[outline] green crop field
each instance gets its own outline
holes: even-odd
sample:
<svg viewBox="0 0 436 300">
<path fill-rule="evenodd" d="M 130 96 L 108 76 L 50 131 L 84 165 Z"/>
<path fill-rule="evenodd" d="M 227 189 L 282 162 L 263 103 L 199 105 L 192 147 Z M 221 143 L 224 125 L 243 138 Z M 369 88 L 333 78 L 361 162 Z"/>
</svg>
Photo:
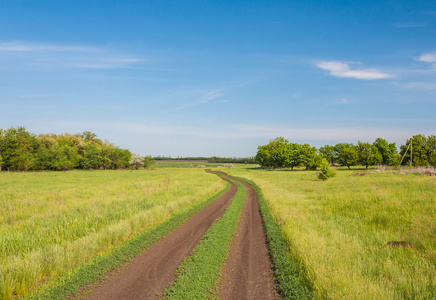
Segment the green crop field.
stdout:
<svg viewBox="0 0 436 300">
<path fill-rule="evenodd" d="M 127 239 L 134 234 L 164 221 L 174 214 L 186 210 L 195 204 L 204 201 L 227 185 L 216 176 L 199 169 L 164 169 L 136 171 L 91 171 L 51 172 L 0 173 L 0 298 L 8 299 L 16 295 L 20 295 L 40 284 L 50 277 L 60 274 L 86 259 Z"/>
<path fill-rule="evenodd" d="M 348 170 L 339 170 L 337 176 L 326 181 L 318 180 L 315 171 L 264 170 L 253 168 L 235 168 L 226 170 L 229 174 L 249 179 L 256 183 L 261 189 L 274 217 L 280 225 L 289 245 L 293 258 L 300 262 L 302 267 L 301 275 L 308 281 L 316 297 L 331 299 L 434 299 L 436 292 L 436 178 L 414 174 L 387 173 L 371 171 Z M 392 241 L 405 241 L 411 243 L 413 247 L 394 247 L 385 245 Z"/>
</svg>

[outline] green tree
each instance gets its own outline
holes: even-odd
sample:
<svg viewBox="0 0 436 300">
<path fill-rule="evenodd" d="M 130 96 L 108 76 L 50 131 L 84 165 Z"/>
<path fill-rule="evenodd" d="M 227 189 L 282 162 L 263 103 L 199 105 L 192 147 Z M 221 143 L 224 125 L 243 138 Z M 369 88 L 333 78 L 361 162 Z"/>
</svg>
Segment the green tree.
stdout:
<svg viewBox="0 0 436 300">
<path fill-rule="evenodd" d="M 405 145 L 401 145 L 400 150 L 400 154 L 402 158 L 407 149 L 412 139 L 413 140 L 412 145 L 412 160 L 413 166 L 426 166 L 430 164 L 428 159 L 427 142 L 427 138 L 422 134 L 418 134 L 420 135 L 415 135 L 410 139 L 407 140 Z M 403 165 L 410 164 L 410 148 L 403 160 Z"/>
<path fill-rule="evenodd" d="M 358 163 L 359 155 L 358 149 L 357 148 L 354 144 L 348 143 L 340 143 L 335 146 L 335 148 L 338 154 L 338 161 L 341 165 L 346 166 L 350 169 L 350 168 Z"/>
<path fill-rule="evenodd" d="M 259 145 L 258 148 L 257 152 L 255 156 L 255 159 L 261 166 L 269 168 L 272 167 L 271 157 L 270 150 L 268 146 L 269 145 Z"/>
<path fill-rule="evenodd" d="M 144 157 L 144 161 L 143 164 L 144 168 L 149 168 L 153 163 L 154 165 L 155 161 L 152 157 L 152 156 L 149 155 Z"/>
<path fill-rule="evenodd" d="M 305 144 L 300 146 L 300 154 L 299 158 L 300 164 L 306 167 L 306 170 L 313 169 L 311 170 L 316 169 L 316 168 L 319 164 L 319 159 L 316 147 L 313 147 L 308 144 Z"/>
<path fill-rule="evenodd" d="M 278 137 L 272 140 L 266 145 L 259 146 L 255 159 L 258 161 L 261 166 L 269 168 L 281 168 L 285 167 L 286 163 L 285 162 L 288 150 L 289 141 L 282 137 Z"/>
<path fill-rule="evenodd" d="M 131 154 L 132 155 L 130 151 L 126 149 L 123 149 L 116 147 L 114 149 L 113 157 L 111 158 L 113 163 L 113 167 L 116 169 L 125 169 L 129 167 L 129 162 L 131 158 Z"/>
<path fill-rule="evenodd" d="M 330 178 L 335 176 L 336 174 L 335 170 L 333 170 L 330 166 L 328 162 L 325 158 L 323 158 L 320 163 L 320 171 L 318 175 L 318 178 L 322 180 L 326 180 Z"/>
<path fill-rule="evenodd" d="M 100 150 L 95 145 L 91 144 L 88 144 L 83 147 L 83 154 L 80 161 L 80 166 L 84 169 L 97 169 L 101 166 L 101 162 L 102 158 L 100 152 Z"/>
<path fill-rule="evenodd" d="M 44 146 L 40 146 L 37 151 L 35 155 L 35 168 L 39 170 L 47 170 L 54 169 L 53 163 L 54 159 L 54 154 L 52 148 L 48 148 Z"/>
<path fill-rule="evenodd" d="M 52 166 L 52 167 L 57 170 L 69 170 L 73 169 L 77 167 L 79 162 L 79 157 L 76 149 L 68 145 L 57 145 L 52 148 L 53 155 Z"/>
<path fill-rule="evenodd" d="M 429 164 L 433 166 L 436 166 L 436 136 L 434 135 L 430 135 L 432 136 L 427 137 L 426 145 L 427 151 L 427 155 Z"/>
<path fill-rule="evenodd" d="M 319 149 L 320 154 L 331 164 L 333 164 L 337 162 L 337 153 L 334 146 L 326 145 Z"/>
<path fill-rule="evenodd" d="M 3 132 L 3 136 L 2 141 L 0 152 L 3 158 L 4 162 L 3 166 L 7 169 L 14 170 L 28 170 L 34 166 L 34 148 L 36 139 L 34 135 L 29 133 L 24 127 L 20 127 L 16 128 L 11 127 Z"/>
<path fill-rule="evenodd" d="M 2 157 L 0 153 L 0 171 L 2 171 L 2 167 L 4 163 L 3 157 Z"/>
<path fill-rule="evenodd" d="M 380 162 L 384 165 L 397 165 L 399 161 L 398 160 L 398 151 L 395 143 L 388 143 L 385 139 L 381 138 L 377 138 L 373 144 L 377 149 L 381 155 L 382 157 L 382 162 Z"/>
<path fill-rule="evenodd" d="M 282 149 L 283 149 L 281 154 L 282 160 L 281 168 L 282 167 L 294 169 L 294 167 L 299 167 L 302 163 L 300 158 L 301 154 L 301 145 L 300 145 L 296 143 L 289 143 L 282 147 Z"/>
<path fill-rule="evenodd" d="M 380 153 L 375 145 L 365 142 L 361 142 L 359 141 L 357 146 L 359 155 L 359 163 L 365 166 L 367 170 L 368 166 L 370 166 L 382 163 L 383 159 L 382 155 Z"/>
</svg>

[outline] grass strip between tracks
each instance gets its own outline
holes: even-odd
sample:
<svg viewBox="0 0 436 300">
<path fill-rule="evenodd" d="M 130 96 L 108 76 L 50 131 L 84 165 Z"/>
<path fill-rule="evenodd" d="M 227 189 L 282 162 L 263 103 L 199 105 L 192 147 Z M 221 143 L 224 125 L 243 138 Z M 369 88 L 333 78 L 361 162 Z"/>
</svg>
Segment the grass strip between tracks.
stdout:
<svg viewBox="0 0 436 300">
<path fill-rule="evenodd" d="M 74 268 L 61 276 L 50 279 L 47 284 L 25 296 L 21 299 L 64 299 L 71 295 L 77 294 L 80 287 L 90 284 L 94 282 L 103 276 L 109 271 L 117 268 L 134 257 L 138 255 L 160 239 L 184 223 L 185 221 L 223 195 L 231 188 L 228 183 L 226 188 L 216 194 L 205 201 L 197 204 L 185 211 L 175 215 L 151 229 L 145 232 L 137 234 L 127 241 L 111 249 L 105 251 L 98 255 L 91 258 L 86 262 Z"/>
<path fill-rule="evenodd" d="M 199 244 L 195 247 L 190 256 L 185 259 L 179 267 L 176 275 L 177 279 L 168 286 L 165 292 L 165 299 L 206 299 L 215 298 L 219 279 L 222 273 L 222 268 L 229 252 L 231 241 L 237 227 L 241 214 L 244 202 L 246 198 L 246 188 L 242 183 L 232 180 L 237 185 L 238 190 L 230 206 L 228 207 L 224 216 L 216 221 L 202 238 Z"/>
<path fill-rule="evenodd" d="M 280 227 L 277 223 L 272 215 L 259 187 L 252 181 L 242 178 L 234 177 L 249 184 L 255 188 L 257 195 L 264 226 L 268 246 L 273 265 L 274 275 L 278 292 L 287 299 L 314 299 L 313 295 L 310 291 L 310 286 L 302 277 L 300 263 L 292 258 L 289 250 L 289 246 L 281 231 Z"/>
</svg>

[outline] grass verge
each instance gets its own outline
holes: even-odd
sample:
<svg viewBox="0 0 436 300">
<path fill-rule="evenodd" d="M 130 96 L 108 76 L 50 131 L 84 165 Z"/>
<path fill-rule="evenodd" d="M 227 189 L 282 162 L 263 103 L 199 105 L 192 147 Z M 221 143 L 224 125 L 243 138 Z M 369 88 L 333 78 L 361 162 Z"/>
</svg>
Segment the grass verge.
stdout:
<svg viewBox="0 0 436 300">
<path fill-rule="evenodd" d="M 273 265 L 274 276 L 279 294 L 283 295 L 287 299 L 312 299 L 313 295 L 310 291 L 310 287 L 307 281 L 302 278 L 301 271 L 300 262 L 297 261 L 291 258 L 291 254 L 289 250 L 289 246 L 279 226 L 273 217 L 263 197 L 262 192 L 258 186 L 252 181 L 242 178 L 234 177 L 251 185 L 256 191 L 263 221 L 268 246 Z"/>
<path fill-rule="evenodd" d="M 177 272 L 177 279 L 166 288 L 165 295 L 165 299 L 206 299 L 215 298 L 219 279 L 222 273 L 222 268 L 229 252 L 230 244 L 240 218 L 243 205 L 246 198 L 246 188 L 242 183 L 232 180 L 237 185 L 238 190 L 232 203 L 227 209 L 225 215 L 214 223 L 202 238 L 200 242 L 192 252 L 190 256 L 184 259 Z"/>
<path fill-rule="evenodd" d="M 228 184 L 227 187 L 215 195 L 183 212 L 175 215 L 169 219 L 146 232 L 138 234 L 129 240 L 90 259 L 86 262 L 72 269 L 68 272 L 59 277 L 53 278 L 41 288 L 23 297 L 23 299 L 64 299 L 73 294 L 77 294 L 80 287 L 90 284 L 94 282 L 103 276 L 110 270 L 115 269 L 139 254 L 145 250 L 161 238 L 185 222 L 190 217 L 202 209 L 210 204 L 225 193 L 231 187 Z"/>
</svg>

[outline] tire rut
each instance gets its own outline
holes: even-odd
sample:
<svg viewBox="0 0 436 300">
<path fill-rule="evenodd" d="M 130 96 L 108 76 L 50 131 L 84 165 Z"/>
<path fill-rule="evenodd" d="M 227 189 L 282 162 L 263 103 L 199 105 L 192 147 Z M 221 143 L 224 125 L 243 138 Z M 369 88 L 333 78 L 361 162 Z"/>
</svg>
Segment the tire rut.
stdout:
<svg viewBox="0 0 436 300">
<path fill-rule="evenodd" d="M 224 195 L 202 210 L 193 216 L 182 225 L 154 244 L 141 255 L 133 259 L 133 261 L 122 268 L 118 274 L 109 275 L 107 279 L 98 287 L 93 289 L 85 298 L 89 300 L 116 299 L 158 299 L 165 289 L 167 285 L 175 279 L 175 272 L 182 261 L 193 249 L 198 243 L 201 238 L 217 218 L 222 217 L 226 209 L 230 204 L 237 190 L 236 185 L 224 177 L 223 179 L 231 184 L 231 188 Z"/>
<path fill-rule="evenodd" d="M 266 240 L 256 192 L 252 186 L 247 183 L 241 181 L 247 189 L 247 198 L 244 204 L 243 211 L 230 248 L 229 255 L 224 267 L 220 287 L 218 291 L 218 297 L 221 299 L 278 299 L 275 290 L 275 286 L 273 278 L 272 264 L 270 260 L 268 248 Z"/>
</svg>

